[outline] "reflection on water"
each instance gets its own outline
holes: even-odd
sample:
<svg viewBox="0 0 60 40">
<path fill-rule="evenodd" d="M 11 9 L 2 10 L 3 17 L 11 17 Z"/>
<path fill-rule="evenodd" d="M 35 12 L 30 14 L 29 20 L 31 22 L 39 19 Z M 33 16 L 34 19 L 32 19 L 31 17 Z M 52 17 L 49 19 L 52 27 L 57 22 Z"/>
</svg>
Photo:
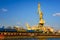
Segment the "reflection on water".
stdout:
<svg viewBox="0 0 60 40">
<path fill-rule="evenodd" d="M 60 40 L 60 38 L 48 38 L 50 39 L 46 39 L 49 40 Z"/>
<path fill-rule="evenodd" d="M 39 40 L 36 38 L 6 38 L 3 40 Z"/>
<path fill-rule="evenodd" d="M 3 40 L 44 40 L 44 39 L 40 39 L 34 38 L 6 38 Z M 48 38 L 50 39 L 45 39 L 46 40 L 60 40 L 60 38 Z"/>
</svg>

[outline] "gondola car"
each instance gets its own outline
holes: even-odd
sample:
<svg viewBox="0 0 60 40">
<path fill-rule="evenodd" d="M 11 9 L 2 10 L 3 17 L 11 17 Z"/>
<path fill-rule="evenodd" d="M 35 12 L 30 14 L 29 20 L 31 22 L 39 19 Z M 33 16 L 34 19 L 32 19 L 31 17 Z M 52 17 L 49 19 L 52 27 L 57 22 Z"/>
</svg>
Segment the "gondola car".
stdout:
<svg viewBox="0 0 60 40">
<path fill-rule="evenodd" d="M 17 30 L 13 29 L 4 29 L 5 32 L 17 32 Z"/>
<path fill-rule="evenodd" d="M 1 29 L 0 27 L 0 32 L 3 32 L 4 31 L 4 27 L 3 25 Z"/>
<path fill-rule="evenodd" d="M 13 29 L 1 29 L 0 27 L 0 32 L 17 32 L 17 30 Z"/>
<path fill-rule="evenodd" d="M 3 25 L 1 29 L 0 27 L 0 32 L 17 32 L 17 30 L 15 29 L 10 29 L 4 28 L 4 27 Z"/>
<path fill-rule="evenodd" d="M 28 32 L 35 32 L 35 30 L 25 30 Z"/>
</svg>

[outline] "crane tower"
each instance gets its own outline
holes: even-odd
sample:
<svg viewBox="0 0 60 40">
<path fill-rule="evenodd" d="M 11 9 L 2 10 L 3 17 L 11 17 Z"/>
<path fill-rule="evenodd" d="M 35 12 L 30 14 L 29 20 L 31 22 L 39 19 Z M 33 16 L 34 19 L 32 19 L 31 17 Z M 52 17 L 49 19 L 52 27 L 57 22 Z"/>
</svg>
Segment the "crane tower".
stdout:
<svg viewBox="0 0 60 40">
<path fill-rule="evenodd" d="M 40 3 L 38 3 L 38 10 L 39 18 L 39 22 L 38 27 L 42 27 L 43 26 L 45 22 L 43 18 L 43 14 L 40 8 Z"/>
</svg>

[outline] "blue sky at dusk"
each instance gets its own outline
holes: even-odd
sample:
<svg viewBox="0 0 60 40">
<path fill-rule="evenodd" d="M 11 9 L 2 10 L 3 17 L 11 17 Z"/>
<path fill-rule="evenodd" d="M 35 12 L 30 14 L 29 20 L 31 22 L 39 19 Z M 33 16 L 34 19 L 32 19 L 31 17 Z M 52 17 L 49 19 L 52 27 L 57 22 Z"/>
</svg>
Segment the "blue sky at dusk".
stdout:
<svg viewBox="0 0 60 40">
<path fill-rule="evenodd" d="M 6 27 L 9 26 L 15 26 L 13 25 L 23 26 L 25 29 L 25 23 L 27 23 L 31 25 L 31 26 L 36 25 L 37 25 L 39 21 L 38 8 L 38 2 L 40 2 L 42 12 L 44 16 L 43 16 L 46 23 L 44 24 L 50 26 L 56 29 L 60 29 L 60 0 L 0 0 L 0 26 L 3 25 Z"/>
</svg>

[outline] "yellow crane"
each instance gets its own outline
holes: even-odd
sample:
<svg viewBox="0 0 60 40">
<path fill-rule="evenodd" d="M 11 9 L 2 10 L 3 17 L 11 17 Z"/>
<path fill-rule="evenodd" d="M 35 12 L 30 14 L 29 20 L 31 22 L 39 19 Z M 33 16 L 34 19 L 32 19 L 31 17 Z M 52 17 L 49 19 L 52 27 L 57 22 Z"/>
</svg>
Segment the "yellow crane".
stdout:
<svg viewBox="0 0 60 40">
<path fill-rule="evenodd" d="M 44 25 L 45 22 L 43 18 L 43 13 L 41 11 L 40 7 L 40 3 L 38 3 L 38 7 L 39 19 L 40 19 L 39 22 L 39 27 Z"/>
</svg>

